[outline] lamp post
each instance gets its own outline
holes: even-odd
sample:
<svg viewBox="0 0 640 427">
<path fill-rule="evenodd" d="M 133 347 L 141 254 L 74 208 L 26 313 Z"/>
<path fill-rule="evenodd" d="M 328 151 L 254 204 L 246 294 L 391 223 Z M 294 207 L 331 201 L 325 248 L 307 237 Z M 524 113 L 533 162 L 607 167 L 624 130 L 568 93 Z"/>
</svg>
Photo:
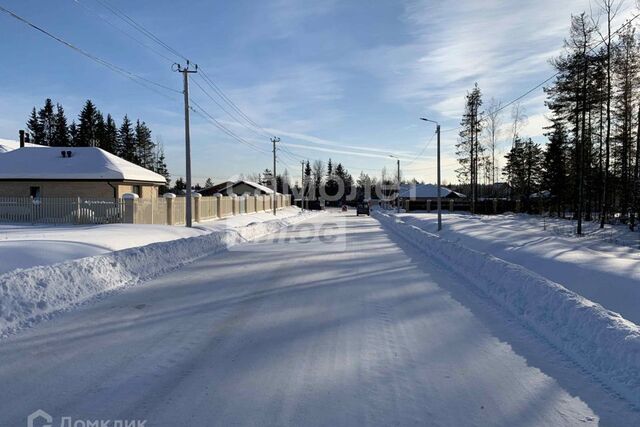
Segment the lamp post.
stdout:
<svg viewBox="0 0 640 427">
<path fill-rule="evenodd" d="M 437 209 L 438 227 L 438 231 L 442 230 L 441 204 L 441 170 L 440 139 L 440 125 L 438 122 L 425 118 L 419 118 L 426 122 L 430 122 L 436 124 L 437 142 Z"/>
</svg>

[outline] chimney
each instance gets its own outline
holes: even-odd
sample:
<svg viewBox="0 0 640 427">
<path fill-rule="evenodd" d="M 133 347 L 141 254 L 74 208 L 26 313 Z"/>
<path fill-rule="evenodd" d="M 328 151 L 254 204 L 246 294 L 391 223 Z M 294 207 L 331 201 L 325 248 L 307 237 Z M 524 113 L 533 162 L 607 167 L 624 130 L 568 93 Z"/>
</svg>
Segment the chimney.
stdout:
<svg viewBox="0 0 640 427">
<path fill-rule="evenodd" d="M 25 131 L 23 130 L 19 130 L 19 136 L 20 144 L 20 148 L 24 148 L 25 146 Z"/>
<path fill-rule="evenodd" d="M 62 150 L 61 153 L 62 157 L 65 158 L 66 158 L 66 151 Z"/>
</svg>

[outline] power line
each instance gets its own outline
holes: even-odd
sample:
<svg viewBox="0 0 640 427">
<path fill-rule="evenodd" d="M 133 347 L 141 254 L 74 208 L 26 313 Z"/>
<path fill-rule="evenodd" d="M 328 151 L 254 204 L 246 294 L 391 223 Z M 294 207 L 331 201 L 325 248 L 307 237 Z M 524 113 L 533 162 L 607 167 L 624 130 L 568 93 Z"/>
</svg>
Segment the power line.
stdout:
<svg viewBox="0 0 640 427">
<path fill-rule="evenodd" d="M 136 21 L 124 12 L 116 7 L 112 5 L 106 0 L 95 0 L 100 4 L 129 25 L 143 34 L 147 37 L 167 50 L 173 54 L 181 58 L 186 61 L 189 61 L 189 59 L 163 41 L 158 37 L 150 31 Z"/>
<path fill-rule="evenodd" d="M 134 40 L 136 43 L 154 53 L 164 59 L 172 63 L 174 62 L 174 59 L 170 58 L 160 51 L 154 47 L 150 46 L 128 32 L 119 27 L 111 21 L 101 14 L 94 9 L 88 6 L 84 1 L 78 0 L 74 0 L 74 2 L 82 7 L 87 11 L 101 20 L 116 30 L 132 40 Z"/>
<path fill-rule="evenodd" d="M 167 97 L 167 95 L 162 93 L 145 83 L 153 85 L 171 92 L 180 94 L 182 92 L 162 84 L 133 73 L 132 73 L 125 69 L 99 57 L 83 49 L 78 47 L 55 35 L 41 27 L 7 9 L 0 5 L 0 11 L 1 11 L 28 26 L 42 33 L 56 41 L 78 53 L 111 70 L 122 75 L 139 84 L 163 96 Z"/>
</svg>

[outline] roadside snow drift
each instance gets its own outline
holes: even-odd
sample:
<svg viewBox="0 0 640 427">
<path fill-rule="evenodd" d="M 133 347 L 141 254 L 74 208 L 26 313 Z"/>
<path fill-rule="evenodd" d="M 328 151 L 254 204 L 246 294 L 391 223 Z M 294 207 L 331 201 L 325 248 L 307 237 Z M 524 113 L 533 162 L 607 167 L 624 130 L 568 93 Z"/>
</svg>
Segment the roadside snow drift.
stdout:
<svg viewBox="0 0 640 427">
<path fill-rule="evenodd" d="M 640 405 L 640 327 L 603 307 L 572 292 L 560 285 L 522 267 L 444 239 L 420 229 L 394 217 L 378 211 L 374 215 L 384 226 L 410 243 L 464 277 L 492 299 L 549 341 L 574 361 L 598 377 L 601 381 L 636 405 Z"/>
<path fill-rule="evenodd" d="M 79 304 L 102 293 L 139 282 L 169 271 L 202 257 L 222 251 L 234 245 L 260 237 L 301 221 L 314 214 L 310 213 L 262 222 L 252 223 L 242 227 L 216 230 L 208 234 L 146 245 L 51 265 L 15 270 L 0 276 L 0 337 L 38 322 L 54 313 Z"/>
</svg>

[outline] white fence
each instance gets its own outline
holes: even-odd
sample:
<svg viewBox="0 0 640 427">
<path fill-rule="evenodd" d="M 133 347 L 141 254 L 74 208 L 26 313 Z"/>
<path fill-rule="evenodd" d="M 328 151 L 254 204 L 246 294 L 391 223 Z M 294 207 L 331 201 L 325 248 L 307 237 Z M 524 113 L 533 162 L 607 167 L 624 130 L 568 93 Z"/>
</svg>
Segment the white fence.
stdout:
<svg viewBox="0 0 640 427">
<path fill-rule="evenodd" d="M 45 224 L 95 224 L 122 223 L 176 225 L 185 224 L 186 202 L 185 197 L 149 199 L 103 199 L 63 198 L 0 197 L 0 222 Z M 192 220 L 195 222 L 271 210 L 274 202 L 278 209 L 291 205 L 289 196 L 280 194 L 273 198 L 269 196 L 249 196 L 233 197 L 221 196 L 192 198 Z"/>
</svg>

